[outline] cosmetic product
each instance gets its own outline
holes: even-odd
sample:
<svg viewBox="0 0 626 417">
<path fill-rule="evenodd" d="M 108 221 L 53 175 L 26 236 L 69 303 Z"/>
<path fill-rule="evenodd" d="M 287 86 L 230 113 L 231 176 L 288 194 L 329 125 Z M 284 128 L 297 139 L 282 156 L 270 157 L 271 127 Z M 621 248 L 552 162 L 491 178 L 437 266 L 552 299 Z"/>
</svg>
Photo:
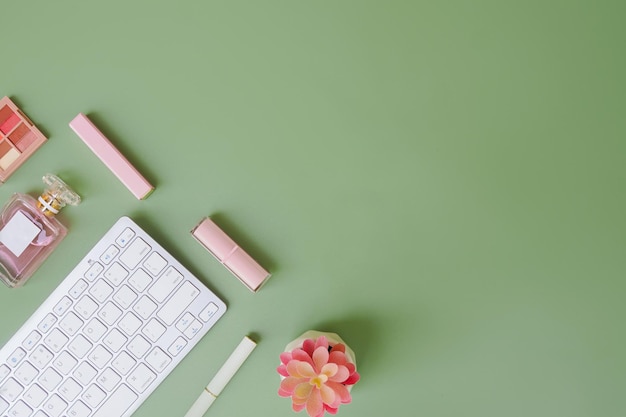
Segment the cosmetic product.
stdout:
<svg viewBox="0 0 626 417">
<path fill-rule="evenodd" d="M 54 217 L 66 204 L 75 205 L 80 204 L 80 197 L 58 177 L 48 173 L 42 178 L 47 187 L 43 193 L 36 199 L 26 194 L 15 193 L 8 201 L 0 214 L 0 277 L 5 284 L 10 287 L 20 287 L 26 282 L 66 235 L 67 228 Z"/>
<path fill-rule="evenodd" d="M 246 336 L 240 343 L 232 353 L 186 414 L 185 417 L 202 417 L 218 396 L 226 385 L 231 379 L 251 353 L 256 346 L 256 342 Z"/>
<path fill-rule="evenodd" d="M 41 133 L 29 118 L 7 97 L 3 97 L 0 101 L 0 183 L 4 183 L 14 172 L 18 168 L 48 139 Z"/>
<path fill-rule="evenodd" d="M 271 275 L 271 274 L 262 267 L 248 254 L 240 247 L 221 229 L 209 218 L 205 217 L 191 232 L 192 236 L 202 245 L 223 265 L 245 285 L 253 292 L 258 291 Z"/>
<path fill-rule="evenodd" d="M 154 188 L 121 153 L 97 127 L 84 114 L 80 113 L 68 124 L 90 149 L 118 178 L 133 194 L 136 198 L 141 200 L 147 198 L 154 189 Z"/>
</svg>

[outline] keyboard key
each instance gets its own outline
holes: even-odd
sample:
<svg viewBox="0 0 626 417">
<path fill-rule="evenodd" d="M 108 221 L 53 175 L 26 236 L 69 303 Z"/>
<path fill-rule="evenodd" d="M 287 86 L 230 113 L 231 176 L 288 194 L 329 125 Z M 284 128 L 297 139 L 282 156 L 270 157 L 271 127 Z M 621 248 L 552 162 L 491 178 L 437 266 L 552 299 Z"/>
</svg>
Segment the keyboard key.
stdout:
<svg viewBox="0 0 626 417">
<path fill-rule="evenodd" d="M 76 358 L 80 359 L 84 358 L 86 354 L 90 351 L 93 345 L 83 335 L 79 335 L 68 345 L 68 349 Z"/>
<path fill-rule="evenodd" d="M 120 308 L 117 307 L 114 303 L 109 301 L 105 305 L 98 313 L 98 316 L 103 319 L 104 322 L 110 326 L 114 324 L 121 316 L 123 312 Z"/>
<path fill-rule="evenodd" d="M 148 258 L 144 261 L 143 265 L 146 270 L 154 276 L 157 276 L 167 265 L 167 261 L 160 255 L 156 252 L 152 252 Z"/>
<path fill-rule="evenodd" d="M 83 402 L 79 401 L 76 402 L 76 403 L 71 406 L 67 413 L 68 417 L 88 417 L 91 413 L 91 409 L 84 404 Z"/>
<path fill-rule="evenodd" d="M 137 294 L 126 285 L 123 285 L 117 293 L 112 297 L 123 309 L 127 309 L 130 307 L 137 297 Z"/>
<path fill-rule="evenodd" d="M 113 368 L 122 375 L 126 375 L 134 366 L 136 362 L 127 352 L 122 352 L 113 360 L 112 364 Z"/>
<path fill-rule="evenodd" d="M 101 339 L 101 337 L 107 332 L 107 327 L 98 319 L 94 318 L 86 325 L 84 329 L 84 333 L 92 342 L 96 342 Z"/>
<path fill-rule="evenodd" d="M 128 280 L 129 284 L 136 290 L 141 293 L 147 288 L 152 281 L 152 278 L 142 269 L 137 269 L 131 276 Z"/>
<path fill-rule="evenodd" d="M 72 298 L 76 299 L 86 290 L 88 286 L 87 282 L 81 279 L 77 281 L 77 283 L 70 289 L 69 293 Z"/>
<path fill-rule="evenodd" d="M 148 291 L 151 296 L 158 302 L 160 303 L 166 300 L 184 279 L 182 274 L 173 267 L 169 267 L 164 273 L 155 283 Z"/>
<path fill-rule="evenodd" d="M 157 375 L 145 365 L 141 362 L 133 371 L 128 378 L 128 382 L 134 390 L 142 394 L 150 384 L 156 379 Z"/>
<path fill-rule="evenodd" d="M 135 233 L 132 229 L 127 227 L 120 234 L 115 240 L 117 244 L 121 247 L 125 247 L 132 239 L 135 235 Z"/>
<path fill-rule="evenodd" d="M 53 391 L 61 382 L 64 378 L 57 372 L 51 368 L 47 368 L 40 377 L 38 381 L 41 385 L 44 388 L 48 391 Z"/>
<path fill-rule="evenodd" d="M 43 409 L 48 416 L 53 417 L 59 417 L 64 410 L 66 409 L 68 404 L 57 394 L 53 394 L 44 405 Z"/>
<path fill-rule="evenodd" d="M 2 413 L 8 409 L 9 405 L 9 403 L 4 400 L 5 399 L 0 398 L 0 413 Z"/>
<path fill-rule="evenodd" d="M 20 399 L 13 407 L 9 412 L 9 416 L 14 417 L 28 417 L 32 414 L 33 410 L 27 405 L 22 401 Z"/>
<path fill-rule="evenodd" d="M 202 329 L 202 324 L 199 320 L 194 319 L 187 329 L 185 330 L 184 334 L 188 339 L 192 339 Z"/>
<path fill-rule="evenodd" d="M 91 264 L 89 268 L 84 275 L 84 276 L 87 280 L 91 282 L 95 280 L 104 270 L 104 266 L 97 262 L 95 262 Z"/>
<path fill-rule="evenodd" d="M 0 388 L 0 396 L 7 400 L 11 402 L 15 401 L 22 392 L 24 390 L 23 386 L 18 383 L 15 379 L 9 378 Z"/>
<path fill-rule="evenodd" d="M 75 306 L 75 310 L 81 317 L 85 319 L 89 319 L 97 310 L 99 306 L 93 299 L 88 296 L 84 296 Z"/>
<path fill-rule="evenodd" d="M 123 317 L 118 324 L 119 328 L 128 335 L 130 336 L 134 335 L 137 330 L 141 327 L 143 323 L 136 315 L 130 312 Z"/>
<path fill-rule="evenodd" d="M 85 402 L 91 407 L 96 407 L 105 399 L 106 393 L 100 389 L 97 385 L 91 385 L 85 392 L 82 397 Z"/>
<path fill-rule="evenodd" d="M 110 368 L 106 368 L 100 375 L 97 379 L 98 384 L 107 391 L 110 393 L 121 380 L 121 376 L 120 376 L 114 371 Z"/>
<path fill-rule="evenodd" d="M 160 348 L 156 347 L 148 354 L 146 358 L 146 362 L 155 370 L 158 372 L 162 372 L 167 366 L 171 362 L 171 358 L 164 352 Z"/>
<path fill-rule="evenodd" d="M 178 337 L 172 344 L 168 349 L 168 352 L 173 356 L 175 356 L 179 354 L 184 348 L 187 344 L 187 341 L 182 337 Z"/>
<path fill-rule="evenodd" d="M 77 382 L 72 378 L 68 378 L 63 382 L 59 388 L 58 392 L 65 400 L 70 402 L 74 400 L 81 392 L 83 387 Z"/>
<path fill-rule="evenodd" d="M 92 417 L 105 417 L 120 416 L 140 397 L 124 384 L 121 384 L 114 393 L 107 397 L 107 399 L 98 411 Z"/>
<path fill-rule="evenodd" d="M 119 254 L 119 250 L 116 246 L 112 245 L 110 245 L 100 257 L 100 259 L 103 263 L 107 265 L 111 263 L 115 257 Z"/>
<path fill-rule="evenodd" d="M 176 327 L 180 332 L 184 332 L 194 319 L 194 317 L 191 313 L 187 312 L 186 312 L 177 323 Z"/>
<path fill-rule="evenodd" d="M 152 345 L 145 338 L 140 335 L 136 335 L 127 346 L 130 353 L 134 355 L 138 359 L 143 357 L 148 351 Z"/>
<path fill-rule="evenodd" d="M 219 309 L 217 305 L 214 303 L 210 302 L 206 308 L 202 310 L 202 311 L 199 316 L 201 320 L 205 321 L 203 322 L 208 322 Z"/>
<path fill-rule="evenodd" d="M 81 362 L 78 367 L 74 370 L 73 375 L 80 384 L 84 386 L 88 384 L 97 376 L 98 372 L 93 366 L 86 362 Z"/>
<path fill-rule="evenodd" d="M 65 332 L 68 336 L 74 336 L 76 333 L 82 326 L 84 322 L 73 312 L 71 310 L 59 323 L 59 328 Z"/>
<path fill-rule="evenodd" d="M 72 300 L 68 297 L 63 297 L 57 304 L 54 308 L 53 310 L 57 316 L 62 316 L 72 304 Z"/>
<path fill-rule="evenodd" d="M 55 356 L 48 349 L 41 345 L 40 345 L 30 354 L 30 361 L 33 365 L 39 369 L 43 369 L 52 359 Z"/>
<path fill-rule="evenodd" d="M 118 329 L 114 328 L 109 333 L 103 340 L 103 342 L 112 352 L 116 352 L 120 350 L 124 346 L 129 339 L 123 335 Z"/>
<path fill-rule="evenodd" d="M 157 304 L 152 301 L 149 297 L 144 295 L 135 305 L 133 308 L 134 311 L 137 312 L 140 317 L 146 320 L 155 312 L 158 307 Z"/>
<path fill-rule="evenodd" d="M 26 355 L 26 353 L 23 349 L 19 348 L 17 348 L 9 357 L 7 361 L 7 364 L 12 367 L 13 367 L 17 366 Z"/>
<path fill-rule="evenodd" d="M 103 369 L 112 358 L 113 356 L 109 351 L 98 344 L 88 356 L 88 358 L 91 362 L 93 364 L 99 369 Z"/>
<path fill-rule="evenodd" d="M 138 237 L 131 243 L 125 251 L 121 254 L 119 258 L 121 262 L 131 269 L 135 269 L 140 262 L 144 259 L 146 255 L 150 252 L 151 248 L 144 240 Z"/>
<path fill-rule="evenodd" d="M 30 384 L 37 376 L 40 371 L 28 362 L 26 361 L 17 368 L 15 372 L 15 376 L 19 382 L 26 386 Z"/>
<path fill-rule="evenodd" d="M 115 286 L 117 286 L 126 279 L 129 273 L 120 263 L 114 262 L 110 268 L 104 273 L 104 277 Z"/>
<path fill-rule="evenodd" d="M 152 342 L 156 342 L 166 331 L 166 327 L 162 325 L 159 321 L 153 318 L 148 323 L 142 330 L 142 333 L 148 337 Z"/>
<path fill-rule="evenodd" d="M 45 333 L 56 323 L 57 319 L 54 315 L 50 314 L 47 314 L 41 322 L 39 323 L 38 328 L 42 333 Z"/>
<path fill-rule="evenodd" d="M 26 402 L 30 407 L 35 408 L 39 407 L 46 398 L 48 393 L 37 384 L 33 384 L 24 394 L 23 397 Z"/>
<path fill-rule="evenodd" d="M 68 375 L 71 370 L 75 367 L 78 361 L 67 352 L 63 351 L 57 357 L 53 359 L 52 363 L 57 371 L 64 375 Z"/>
<path fill-rule="evenodd" d="M 90 288 L 89 292 L 94 298 L 98 302 L 102 303 L 114 292 L 113 288 L 102 279 L 100 279 L 94 284 Z"/>
<path fill-rule="evenodd" d="M 181 315 L 199 294 L 199 290 L 186 280 L 176 292 L 162 308 L 158 311 L 157 316 L 162 319 L 165 324 L 172 325 L 177 318 Z"/>
<path fill-rule="evenodd" d="M 54 352 L 59 352 L 62 348 L 70 339 L 66 336 L 59 330 L 55 328 L 44 338 L 44 342 L 47 347 Z"/>
<path fill-rule="evenodd" d="M 96 385 L 91 385 L 85 392 L 82 397 L 82 398 L 90 407 L 94 408 L 98 406 L 106 397 L 106 393 Z"/>
<path fill-rule="evenodd" d="M 33 330 L 29 335 L 22 343 L 22 347 L 23 347 L 27 350 L 31 350 L 39 341 L 42 337 L 41 334 L 36 331 Z"/>
</svg>

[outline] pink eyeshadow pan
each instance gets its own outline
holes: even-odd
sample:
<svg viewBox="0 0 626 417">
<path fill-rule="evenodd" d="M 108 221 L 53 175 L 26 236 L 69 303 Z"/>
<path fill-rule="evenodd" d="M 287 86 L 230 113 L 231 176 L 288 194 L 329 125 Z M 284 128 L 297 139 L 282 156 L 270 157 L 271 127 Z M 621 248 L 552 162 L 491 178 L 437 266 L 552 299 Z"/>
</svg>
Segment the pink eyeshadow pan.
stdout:
<svg viewBox="0 0 626 417">
<path fill-rule="evenodd" d="M 18 143 L 24 138 L 26 134 L 30 132 L 30 131 L 26 125 L 22 124 L 20 124 L 9 136 L 10 141 L 16 146 L 18 146 Z"/>
<path fill-rule="evenodd" d="M 6 140 L 2 140 L 1 142 L 0 140 L 0 158 L 1 158 L 8 152 L 12 149 L 12 146 Z"/>
<path fill-rule="evenodd" d="M 8 105 L 6 105 L 1 108 L 0 109 L 0 126 L 4 124 L 7 119 L 12 115 L 14 114 L 14 113 Z"/>
<path fill-rule="evenodd" d="M 15 145 L 20 152 L 23 152 L 34 143 L 37 138 L 35 134 L 33 132 L 29 131 L 16 142 L 14 142 Z"/>
<path fill-rule="evenodd" d="M 0 125 L 0 129 L 4 134 L 8 134 L 20 121 L 20 117 L 16 114 L 12 113 L 7 120 Z"/>
</svg>

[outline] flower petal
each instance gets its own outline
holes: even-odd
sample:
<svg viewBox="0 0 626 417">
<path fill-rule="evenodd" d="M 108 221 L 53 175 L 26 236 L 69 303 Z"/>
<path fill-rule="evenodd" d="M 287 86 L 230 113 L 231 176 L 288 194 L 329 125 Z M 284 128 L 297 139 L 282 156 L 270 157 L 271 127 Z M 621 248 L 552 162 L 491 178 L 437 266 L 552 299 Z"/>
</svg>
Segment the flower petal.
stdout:
<svg viewBox="0 0 626 417">
<path fill-rule="evenodd" d="M 325 375 L 329 378 L 330 378 L 336 375 L 336 374 L 340 368 L 344 368 L 345 370 L 345 367 L 340 367 L 336 364 L 332 363 L 328 363 L 324 365 L 323 365 L 320 371 L 320 373 Z M 346 371 L 347 373 L 347 368 Z M 341 381 L 336 381 L 339 382 Z"/>
<path fill-rule="evenodd" d="M 329 380 L 326 384 L 326 385 L 333 389 L 337 395 L 341 398 L 341 403 L 347 404 L 346 403 L 351 403 L 351 397 L 350 393 L 346 387 L 342 384 L 330 381 Z"/>
<path fill-rule="evenodd" d="M 290 394 L 291 395 L 299 384 L 308 382 L 308 380 L 303 378 L 299 378 L 291 376 L 289 376 L 282 380 L 280 384 L 280 389 Z"/>
<path fill-rule="evenodd" d="M 322 335 L 317 338 L 315 342 L 315 349 L 317 349 L 319 347 L 323 347 L 328 351 L 329 344 L 326 336 Z"/>
<path fill-rule="evenodd" d="M 353 374 L 356 370 L 356 366 L 352 363 L 348 363 L 344 366 L 346 366 L 350 374 Z"/>
<path fill-rule="evenodd" d="M 345 349 L 346 349 L 345 345 L 342 343 L 338 343 L 334 345 L 331 350 L 332 351 L 342 352 L 345 353 Z"/>
<path fill-rule="evenodd" d="M 334 351 L 334 350 L 330 352 L 329 357 L 329 362 L 335 363 L 338 365 L 346 365 L 348 362 L 344 352 L 338 351 Z"/>
<path fill-rule="evenodd" d="M 326 385 L 321 385 L 320 388 L 321 399 L 325 404 L 332 405 L 335 403 L 336 399 L 340 398 L 335 392 L 332 388 Z"/>
<path fill-rule="evenodd" d="M 304 409 L 306 404 L 305 403 L 299 404 L 295 403 L 292 403 L 292 408 L 295 412 L 299 412 L 303 410 Z"/>
<path fill-rule="evenodd" d="M 337 413 L 338 409 L 338 408 L 325 405 L 324 407 L 326 412 L 328 412 L 330 414 L 335 415 Z"/>
<path fill-rule="evenodd" d="M 311 339 L 305 339 L 302 345 L 302 349 L 310 356 L 312 355 L 315 348 L 315 342 Z"/>
<path fill-rule="evenodd" d="M 286 391 L 281 388 L 279 388 L 278 393 L 279 396 L 284 397 L 290 397 L 291 395 L 291 393 Z"/>
<path fill-rule="evenodd" d="M 289 376 L 286 365 L 282 364 L 281 365 L 277 367 L 277 372 L 281 375 L 287 377 L 285 376 Z"/>
<path fill-rule="evenodd" d="M 322 346 L 318 346 L 315 350 L 312 357 L 315 369 L 317 372 L 321 372 L 323 366 L 328 363 L 329 353 L 327 349 Z"/>
<path fill-rule="evenodd" d="M 295 398 L 304 399 L 308 398 L 314 386 L 307 382 L 300 384 L 296 386 L 294 392 L 293 390 L 293 395 Z"/>
<path fill-rule="evenodd" d="M 287 364 L 292 358 L 292 353 L 290 352 L 284 352 L 280 354 L 280 359 L 282 364 Z"/>
<path fill-rule="evenodd" d="M 353 385 L 360 380 L 360 374 L 356 371 L 352 373 L 348 379 L 343 382 L 346 385 Z"/>
<path fill-rule="evenodd" d="M 292 354 L 293 359 L 295 360 L 307 362 L 313 365 L 313 362 L 310 354 L 309 354 L 303 350 L 298 348 L 293 351 Z"/>
<path fill-rule="evenodd" d="M 306 378 L 311 378 L 317 376 L 317 375 L 312 365 L 306 362 L 297 362 L 296 367 L 298 374 Z"/>
<path fill-rule="evenodd" d="M 329 374 L 329 379 L 334 382 L 343 383 L 350 376 L 350 372 L 349 372 L 347 367 L 343 366 L 338 366 L 336 371 L 331 377 Z M 336 366 L 335 364 L 328 364 L 327 366 L 331 365 L 335 365 Z"/>
<path fill-rule="evenodd" d="M 307 412 L 310 417 L 316 417 L 323 413 L 324 409 L 320 391 L 317 389 L 313 389 L 307 401 L 306 406 Z"/>
</svg>

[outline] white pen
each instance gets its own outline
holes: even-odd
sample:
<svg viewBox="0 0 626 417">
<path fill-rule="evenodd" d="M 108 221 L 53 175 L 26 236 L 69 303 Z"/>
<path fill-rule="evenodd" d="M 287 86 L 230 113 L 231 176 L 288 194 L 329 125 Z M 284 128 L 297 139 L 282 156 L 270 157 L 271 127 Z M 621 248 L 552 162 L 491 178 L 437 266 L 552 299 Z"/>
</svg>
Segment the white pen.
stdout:
<svg viewBox="0 0 626 417">
<path fill-rule="evenodd" d="M 186 414 L 185 417 L 201 417 L 208 409 L 253 350 L 257 346 L 255 342 L 246 335 L 216 374 Z"/>
</svg>

